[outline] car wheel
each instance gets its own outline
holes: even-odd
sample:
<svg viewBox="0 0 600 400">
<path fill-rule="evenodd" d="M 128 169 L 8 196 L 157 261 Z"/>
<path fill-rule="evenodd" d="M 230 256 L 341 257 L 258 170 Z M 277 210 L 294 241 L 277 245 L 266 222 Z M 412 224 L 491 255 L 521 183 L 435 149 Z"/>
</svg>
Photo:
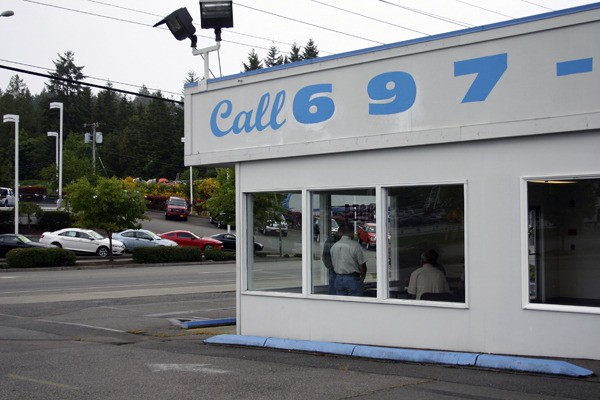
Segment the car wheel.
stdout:
<svg viewBox="0 0 600 400">
<path fill-rule="evenodd" d="M 101 257 L 107 257 L 109 254 L 109 250 L 107 247 L 103 246 L 102 246 L 97 249 L 97 255 Z"/>
<path fill-rule="evenodd" d="M 209 244 L 205 245 L 205 246 L 203 250 L 205 251 L 213 249 L 213 246 Z"/>
<path fill-rule="evenodd" d="M 51 244 L 59 248 L 62 248 L 62 245 L 58 242 L 55 242 L 51 243 Z"/>
<path fill-rule="evenodd" d="M 370 245 L 368 241 L 366 243 L 366 249 L 369 250 L 370 249 Z"/>
</svg>

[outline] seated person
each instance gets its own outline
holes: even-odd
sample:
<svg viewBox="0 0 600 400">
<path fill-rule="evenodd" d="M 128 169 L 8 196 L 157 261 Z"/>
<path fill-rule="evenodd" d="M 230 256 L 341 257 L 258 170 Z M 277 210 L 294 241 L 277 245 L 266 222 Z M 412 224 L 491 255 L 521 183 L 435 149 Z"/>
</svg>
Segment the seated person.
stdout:
<svg viewBox="0 0 600 400">
<path fill-rule="evenodd" d="M 422 253 L 420 263 L 422 265 L 411 274 L 407 290 L 410 295 L 419 300 L 424 293 L 451 293 L 444 273 L 433 265 L 437 262 L 437 252 L 430 250 Z"/>
</svg>

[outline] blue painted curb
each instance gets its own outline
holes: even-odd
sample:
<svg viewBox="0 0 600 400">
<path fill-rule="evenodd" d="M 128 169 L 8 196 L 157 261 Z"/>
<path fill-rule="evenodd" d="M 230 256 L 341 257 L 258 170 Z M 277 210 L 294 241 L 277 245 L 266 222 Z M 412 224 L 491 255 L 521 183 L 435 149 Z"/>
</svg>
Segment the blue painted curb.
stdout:
<svg viewBox="0 0 600 400">
<path fill-rule="evenodd" d="M 203 320 L 183 322 L 182 327 L 187 329 L 194 328 L 201 328 L 218 326 L 222 326 L 235 325 L 236 323 L 236 318 L 224 318 L 226 319 Z"/>
<path fill-rule="evenodd" d="M 442 364 L 506 370 L 578 377 L 585 377 L 594 375 L 593 371 L 578 366 L 564 361 L 500 355 L 426 350 L 381 347 L 328 342 L 324 342 L 241 335 L 217 335 L 203 341 L 207 344 L 249 346 L 321 353 L 377 359 L 423 363 Z"/>
</svg>

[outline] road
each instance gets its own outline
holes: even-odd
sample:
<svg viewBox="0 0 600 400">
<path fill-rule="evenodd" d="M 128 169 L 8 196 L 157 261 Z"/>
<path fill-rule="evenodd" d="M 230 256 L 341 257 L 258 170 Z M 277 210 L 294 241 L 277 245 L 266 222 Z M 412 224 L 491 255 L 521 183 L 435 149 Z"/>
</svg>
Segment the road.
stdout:
<svg viewBox="0 0 600 400">
<path fill-rule="evenodd" d="M 203 345 L 203 339 L 216 334 L 235 332 L 232 326 L 188 331 L 181 327 L 182 321 L 235 317 L 235 292 L 210 292 L 210 280 L 229 276 L 231 266 L 200 276 L 214 264 L 196 269 L 185 266 L 143 268 L 118 268 L 103 272 L 92 270 L 51 271 L 56 278 L 33 271 L 0 274 L 0 400 L 48 399 L 137 400 L 200 397 L 214 399 L 347 399 L 380 400 L 384 399 L 445 400 L 481 399 L 490 400 L 525 399 L 529 400 L 600 399 L 600 378 L 579 379 L 490 371 L 466 368 L 391 362 L 263 349 Z M 195 293 L 178 294 L 179 287 L 198 286 Z M 598 361 L 580 365 L 597 371 Z M 7 304 L 6 300 L 17 296 L 22 301 Z M 115 292 L 129 292 L 129 296 L 115 296 Z M 76 292 L 81 298 L 72 298 Z"/>
</svg>

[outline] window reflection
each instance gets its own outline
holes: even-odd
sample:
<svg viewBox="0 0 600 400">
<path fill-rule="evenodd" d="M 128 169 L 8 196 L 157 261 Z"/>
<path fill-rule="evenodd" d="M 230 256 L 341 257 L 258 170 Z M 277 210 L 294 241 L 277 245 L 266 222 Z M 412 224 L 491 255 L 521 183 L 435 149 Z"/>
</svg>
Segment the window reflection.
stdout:
<svg viewBox="0 0 600 400">
<path fill-rule="evenodd" d="M 247 284 L 248 290 L 263 291 L 275 291 L 293 293 L 302 293 L 302 271 L 301 192 L 262 192 L 246 195 L 249 202 L 248 209 L 248 231 L 253 232 L 255 237 L 249 237 L 249 243 Z M 254 252 L 254 238 L 264 245 L 262 250 Z"/>
<path fill-rule="evenodd" d="M 533 303 L 540 303 L 600 307 L 600 248 L 598 244 L 600 240 L 600 179 L 573 179 L 571 180 L 547 180 L 531 181 L 527 183 L 528 215 L 529 301 Z"/>
<path fill-rule="evenodd" d="M 389 298 L 417 298 L 422 300 L 464 302 L 465 294 L 464 243 L 464 192 L 463 185 L 435 185 L 430 186 L 395 187 L 388 189 L 387 201 L 389 212 L 388 221 L 389 243 L 388 261 L 389 271 Z"/>
<path fill-rule="evenodd" d="M 367 223 L 375 226 L 375 205 L 376 201 L 374 189 L 347 189 L 349 190 L 319 191 L 311 192 L 312 224 L 312 250 L 311 267 L 312 275 L 311 293 L 336 295 L 335 283 L 337 275 L 333 272 L 334 268 L 330 254 L 330 249 L 339 239 L 340 229 L 349 224 L 353 236 L 353 240 L 360 244 L 360 248 L 366 264 L 367 271 L 363 282 L 361 277 L 356 277 L 361 280 L 363 289 L 362 296 L 376 297 L 377 292 L 376 275 L 377 262 L 375 249 L 376 242 L 358 238 Z M 350 273 L 348 279 L 352 278 Z"/>
</svg>

